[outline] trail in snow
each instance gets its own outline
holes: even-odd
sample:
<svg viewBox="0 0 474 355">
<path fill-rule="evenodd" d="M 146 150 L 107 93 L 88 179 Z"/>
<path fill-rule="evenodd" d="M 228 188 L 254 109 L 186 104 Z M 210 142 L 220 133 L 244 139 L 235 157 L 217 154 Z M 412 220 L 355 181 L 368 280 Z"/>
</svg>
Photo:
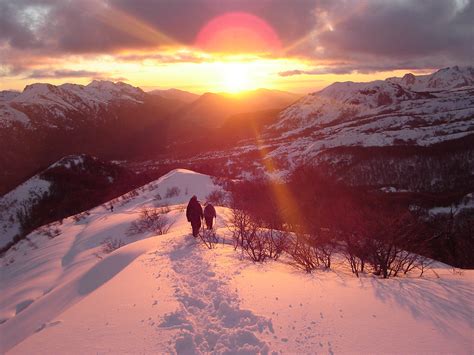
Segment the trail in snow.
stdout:
<svg viewBox="0 0 474 355">
<path fill-rule="evenodd" d="M 238 295 L 230 290 L 225 277 L 217 277 L 212 265 L 202 258 L 202 252 L 193 237 L 189 236 L 182 241 L 177 243 L 169 255 L 174 273 L 175 295 L 180 305 L 178 310 L 165 316 L 159 327 L 180 330 L 174 341 L 174 350 L 179 354 L 190 354 L 204 352 L 229 353 L 266 353 L 269 349 L 265 341 L 261 340 L 259 336 L 263 333 L 273 332 L 272 321 L 256 315 L 249 310 L 240 309 Z"/>
</svg>

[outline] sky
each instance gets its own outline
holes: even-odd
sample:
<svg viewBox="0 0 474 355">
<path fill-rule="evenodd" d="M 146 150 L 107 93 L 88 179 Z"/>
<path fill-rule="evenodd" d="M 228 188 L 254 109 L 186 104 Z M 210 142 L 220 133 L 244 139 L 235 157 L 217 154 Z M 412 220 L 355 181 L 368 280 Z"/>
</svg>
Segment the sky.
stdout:
<svg viewBox="0 0 474 355">
<path fill-rule="evenodd" d="M 86 84 L 95 79 L 102 80 L 123 81 L 146 90 L 174 88 L 195 92 L 238 92 L 262 87 L 304 93 L 318 90 L 335 81 L 367 81 L 402 75 L 407 72 L 428 73 L 443 67 L 455 65 L 472 65 L 474 56 L 474 0 L 255 0 L 0 0 L 0 90 L 10 89 L 21 90 L 27 85 L 36 82 L 59 84 L 67 82 Z"/>
</svg>

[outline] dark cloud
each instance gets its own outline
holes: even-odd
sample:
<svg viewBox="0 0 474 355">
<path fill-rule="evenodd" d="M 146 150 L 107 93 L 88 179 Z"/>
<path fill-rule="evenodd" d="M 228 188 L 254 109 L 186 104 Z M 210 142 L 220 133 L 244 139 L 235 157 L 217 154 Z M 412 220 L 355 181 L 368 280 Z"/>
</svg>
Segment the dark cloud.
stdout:
<svg viewBox="0 0 474 355">
<path fill-rule="evenodd" d="M 101 73 L 84 70 L 45 70 L 33 70 L 26 78 L 36 79 L 49 78 L 79 78 L 83 77 L 90 78 L 94 78 L 102 76 Z"/>
<path fill-rule="evenodd" d="M 99 53 L 113 54 L 123 50 L 145 49 L 157 51 L 151 59 L 167 63 L 183 61 L 199 62 L 207 59 L 193 54 L 179 54 L 171 57 L 159 52 L 163 45 L 192 45 L 200 29 L 214 17 L 232 11 L 249 12 L 267 21 L 275 30 L 287 51 L 284 55 L 300 57 L 319 63 L 339 62 L 344 65 L 326 65 L 324 71 L 335 73 L 372 71 L 396 69 L 412 69 L 424 64 L 432 68 L 456 64 L 470 64 L 474 55 L 474 0 L 394 0 L 390 1 L 370 0 L 353 1 L 335 0 L 114 0 L 0 0 L 0 56 L 1 73 L 18 70 L 20 66 L 15 63 L 18 53 L 29 56 L 55 57 L 71 54 L 85 55 Z M 279 75 L 300 75 L 297 70 Z M 372 67 L 366 63 L 378 63 Z M 319 69 L 310 72 L 317 75 Z"/>
<path fill-rule="evenodd" d="M 16 1 L 0 0 L 0 40 L 7 41 L 11 47 L 24 49 L 42 48 L 46 50 L 72 53 L 111 52 L 122 49 L 154 48 L 162 44 L 169 44 L 168 39 L 184 45 L 192 45 L 200 29 L 214 17 L 232 11 L 250 12 L 264 19 L 272 26 L 284 42 L 295 40 L 311 30 L 315 20 L 311 11 L 316 5 L 315 0 L 299 0 L 295 2 L 284 0 L 172 0 L 153 1 L 149 0 L 87 0 L 83 1 L 23 0 Z"/>
<path fill-rule="evenodd" d="M 164 53 L 144 54 L 134 54 L 116 55 L 116 59 L 124 61 L 133 61 L 131 62 L 150 60 L 159 63 L 169 64 L 186 62 L 187 63 L 200 63 L 208 61 L 209 59 L 208 57 L 190 52 L 178 52 L 173 54 Z"/>
<path fill-rule="evenodd" d="M 457 64 L 471 64 L 474 57 L 474 3 L 470 0 L 427 0 L 409 1 L 405 0 L 383 1 L 360 1 L 356 7 L 353 2 L 332 1 L 325 4 L 316 14 L 316 26 L 317 32 L 310 43 L 305 43 L 300 47 L 295 49 L 295 54 L 318 59 L 343 60 L 362 67 L 367 63 L 382 63 L 385 68 L 397 69 L 398 64 L 403 62 L 406 68 L 415 68 L 422 62 L 429 62 L 435 67 Z"/>
<path fill-rule="evenodd" d="M 314 18 L 313 11 L 318 4 L 318 0 L 225 0 L 165 0 L 161 1 L 141 0 L 111 0 L 110 2 L 113 6 L 142 20 L 184 44 L 192 44 L 201 28 L 214 17 L 230 12 L 249 12 L 267 21 L 276 31 L 283 43 L 289 43 L 307 34 L 314 27 Z"/>
<path fill-rule="evenodd" d="M 396 62 L 388 60 L 385 62 L 365 63 L 361 64 L 357 63 L 345 64 L 338 63 L 328 66 L 322 66 L 307 70 L 303 69 L 296 69 L 279 72 L 278 75 L 282 77 L 287 77 L 301 75 L 314 75 L 337 74 L 348 74 L 357 73 L 366 74 L 370 73 L 405 69 L 418 70 L 430 68 L 439 68 L 435 62 L 422 60 L 417 63 L 407 62 Z"/>
</svg>

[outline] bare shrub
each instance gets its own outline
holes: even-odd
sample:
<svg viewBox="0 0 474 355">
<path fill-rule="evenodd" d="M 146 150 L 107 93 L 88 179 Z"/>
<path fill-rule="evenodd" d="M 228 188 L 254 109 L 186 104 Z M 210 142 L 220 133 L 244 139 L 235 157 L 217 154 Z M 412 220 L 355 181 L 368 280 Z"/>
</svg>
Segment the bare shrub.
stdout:
<svg viewBox="0 0 474 355">
<path fill-rule="evenodd" d="M 210 230 L 204 229 L 202 233 L 198 233 L 201 240 L 207 248 L 212 249 L 216 247 L 219 241 L 219 239 L 215 231 L 214 230 Z"/>
<path fill-rule="evenodd" d="M 109 238 L 111 237 L 107 238 L 101 242 L 102 247 L 101 249 L 103 253 L 108 254 L 121 247 L 125 245 L 125 244 L 121 239 L 117 238 Z"/>
<path fill-rule="evenodd" d="M 230 228 L 234 243 L 234 249 L 240 248 L 253 262 L 262 262 L 269 258 L 277 260 L 280 256 L 287 248 L 289 244 L 289 238 L 288 233 L 281 231 L 265 228 L 263 222 L 252 217 L 249 212 L 239 209 L 233 209 L 230 224 Z"/>
<path fill-rule="evenodd" d="M 176 186 L 174 186 L 170 188 L 167 188 L 165 196 L 165 198 L 171 198 L 179 195 L 180 193 L 180 189 Z"/>
<path fill-rule="evenodd" d="M 298 234 L 296 238 L 292 242 L 288 250 L 288 251 L 292 258 L 292 264 L 298 268 L 302 269 L 308 273 L 310 273 L 316 269 L 319 265 L 319 261 L 318 256 L 315 249 L 308 240 L 308 237 L 303 234 Z"/>
<path fill-rule="evenodd" d="M 225 205 L 226 195 L 223 191 L 219 189 L 215 189 L 206 196 L 206 200 L 214 205 L 223 206 Z"/>
<path fill-rule="evenodd" d="M 427 258 L 419 257 L 420 254 L 425 254 L 429 239 L 426 235 L 426 231 L 419 218 L 408 211 L 389 211 L 378 210 L 366 223 L 366 239 L 365 248 L 367 252 L 368 261 L 374 269 L 374 274 L 379 275 L 385 278 L 398 276 L 400 272 L 406 273 L 413 269 L 418 268 L 425 270 L 429 263 Z"/>
<path fill-rule="evenodd" d="M 240 247 L 243 247 L 243 243 L 244 239 L 247 239 L 247 234 L 251 233 L 253 227 L 251 223 L 251 219 L 250 214 L 245 212 L 245 211 L 240 209 L 234 208 L 232 210 L 232 214 L 229 223 L 229 228 L 232 234 L 234 249 L 235 250 Z"/>
<path fill-rule="evenodd" d="M 51 225 L 46 225 L 44 226 L 39 228 L 38 230 L 39 234 L 41 234 L 48 237 L 49 239 L 53 239 L 61 234 L 61 230 L 58 228 Z"/>
<path fill-rule="evenodd" d="M 300 232 L 296 233 L 296 237 L 292 240 L 287 250 L 291 257 L 293 265 L 304 270 L 309 273 L 320 267 L 327 269 L 331 267 L 332 256 L 336 249 L 336 244 L 327 232 L 322 231 L 318 233 L 305 233 Z"/>
<path fill-rule="evenodd" d="M 83 220 L 89 216 L 91 212 L 85 211 L 75 215 L 72 217 L 75 222 L 77 223 Z"/>
<path fill-rule="evenodd" d="M 127 235 L 131 236 L 142 233 L 147 232 L 151 232 L 160 235 L 166 234 L 174 223 L 170 221 L 170 220 L 166 215 L 170 210 L 168 206 L 160 208 L 145 208 L 140 211 L 140 218 L 132 223 L 127 231 Z"/>
<path fill-rule="evenodd" d="M 343 236 L 343 240 L 346 242 L 342 250 L 342 253 L 349 264 L 353 273 L 359 278 L 359 273 L 364 272 L 365 266 L 367 259 L 367 249 L 365 245 L 365 240 L 360 236 L 354 233 L 349 233 Z"/>
<path fill-rule="evenodd" d="M 277 261 L 282 254 L 282 253 L 287 251 L 290 245 L 290 235 L 287 231 L 283 231 L 279 230 L 270 229 L 268 230 L 262 230 L 261 232 L 267 241 L 267 253 L 269 257 Z"/>
</svg>

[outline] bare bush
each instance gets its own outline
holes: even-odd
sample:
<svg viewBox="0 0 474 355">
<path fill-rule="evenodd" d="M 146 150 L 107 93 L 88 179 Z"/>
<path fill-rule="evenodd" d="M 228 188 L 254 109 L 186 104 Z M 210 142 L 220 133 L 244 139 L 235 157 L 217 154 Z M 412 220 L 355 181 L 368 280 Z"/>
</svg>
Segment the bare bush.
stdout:
<svg viewBox="0 0 474 355">
<path fill-rule="evenodd" d="M 409 212 L 393 211 L 388 212 L 379 210 L 366 222 L 366 238 L 365 249 L 367 253 L 367 259 L 373 268 L 374 274 L 379 275 L 385 278 L 398 276 L 400 272 L 406 273 L 415 268 L 421 268 L 422 272 L 429 264 L 427 258 L 418 257 L 426 252 L 429 239 L 426 235 L 426 230 L 418 217 Z"/>
<path fill-rule="evenodd" d="M 359 278 L 359 273 L 364 272 L 366 261 L 367 263 L 367 249 L 365 245 L 365 240 L 360 236 L 354 233 L 349 233 L 343 237 L 345 244 L 342 249 L 342 253 L 349 264 L 353 273 Z"/>
<path fill-rule="evenodd" d="M 234 243 L 234 249 L 240 248 L 242 252 L 248 255 L 253 262 L 262 262 L 269 258 L 277 260 L 280 256 L 287 248 L 289 244 L 289 238 L 288 233 L 271 229 L 265 228 L 263 222 L 257 219 L 252 218 L 249 212 L 239 209 L 233 209 L 230 226 Z"/>
<path fill-rule="evenodd" d="M 72 217 L 75 222 L 77 223 L 83 220 L 89 216 L 91 212 L 85 211 L 75 215 Z"/>
<path fill-rule="evenodd" d="M 219 189 L 215 189 L 206 196 L 206 200 L 214 205 L 223 206 L 225 205 L 226 195 L 223 191 Z"/>
<path fill-rule="evenodd" d="M 214 230 L 210 230 L 204 229 L 202 233 L 198 233 L 201 240 L 207 248 L 212 249 L 216 247 L 219 241 L 219 239 L 215 231 Z"/>
<path fill-rule="evenodd" d="M 145 208 L 140 211 L 140 218 L 132 223 L 127 231 L 127 235 L 131 236 L 142 233 L 147 232 L 151 232 L 160 235 L 166 234 L 174 223 L 165 215 L 170 211 L 169 207 L 164 207 L 160 208 Z"/>
<path fill-rule="evenodd" d="M 243 247 L 243 243 L 244 239 L 247 239 L 247 234 L 252 233 L 252 229 L 253 227 L 251 219 L 250 214 L 245 212 L 244 210 L 234 208 L 232 210 L 232 214 L 230 219 L 229 228 L 231 231 L 233 240 L 234 250 L 240 247 Z"/>
<path fill-rule="evenodd" d="M 38 231 L 41 234 L 48 237 L 49 239 L 53 239 L 61 234 L 61 230 L 58 228 L 51 225 L 46 225 L 44 226 L 39 228 Z"/>
<path fill-rule="evenodd" d="M 300 234 L 293 240 L 288 250 L 288 251 L 292 258 L 292 264 L 298 268 L 300 268 L 309 273 L 313 271 L 319 266 L 319 262 L 316 250 L 308 241 L 306 236 Z"/>
<path fill-rule="evenodd" d="M 101 245 L 103 245 L 101 249 L 103 253 L 108 254 L 121 247 L 125 245 L 125 244 L 121 239 L 117 238 L 111 238 L 109 237 L 102 241 Z"/>
<path fill-rule="evenodd" d="M 171 198 L 179 195 L 180 193 L 180 189 L 176 186 L 174 186 L 170 188 L 167 188 L 165 196 L 165 198 Z"/>
<path fill-rule="evenodd" d="M 336 249 L 336 245 L 327 232 L 313 233 L 303 233 L 299 232 L 293 240 L 291 244 L 287 249 L 293 260 L 293 264 L 297 267 L 302 269 L 309 273 L 320 267 L 323 267 L 328 270 L 331 266 L 332 255 Z"/>
</svg>

